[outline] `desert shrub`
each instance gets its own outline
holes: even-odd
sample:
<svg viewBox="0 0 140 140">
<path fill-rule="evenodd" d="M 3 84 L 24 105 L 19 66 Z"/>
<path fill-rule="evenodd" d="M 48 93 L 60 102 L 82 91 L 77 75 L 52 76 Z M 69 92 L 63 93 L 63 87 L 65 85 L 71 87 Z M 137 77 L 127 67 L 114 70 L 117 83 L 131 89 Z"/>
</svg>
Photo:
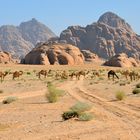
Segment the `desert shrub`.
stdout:
<svg viewBox="0 0 140 140">
<path fill-rule="evenodd" d="M 57 94 L 56 94 L 53 92 L 51 92 L 48 96 L 47 94 L 47 98 L 50 103 L 53 103 L 58 101 L 58 97 Z"/>
<path fill-rule="evenodd" d="M 17 100 L 19 98 L 12 96 L 10 97 L 8 97 L 1 102 L 4 104 L 9 104 Z"/>
<path fill-rule="evenodd" d="M 140 92 L 140 88 L 136 88 L 131 92 L 134 94 L 139 94 Z"/>
<path fill-rule="evenodd" d="M 136 88 L 140 88 L 140 84 L 139 82 L 136 86 Z"/>
<path fill-rule="evenodd" d="M 89 85 L 93 85 L 93 82 L 90 82 Z"/>
<path fill-rule="evenodd" d="M 0 94 L 1 94 L 5 91 L 2 90 L 0 90 Z"/>
<path fill-rule="evenodd" d="M 92 114 L 88 113 L 85 113 L 85 111 L 89 111 L 90 110 L 92 106 L 86 103 L 80 102 L 77 103 L 69 109 L 71 110 L 69 111 L 67 111 L 62 114 L 62 116 L 63 120 L 67 120 L 75 117 L 79 118 L 79 120 L 84 121 L 88 121 L 92 119 L 93 118 Z"/>
<path fill-rule="evenodd" d="M 52 103 L 57 102 L 59 98 L 60 97 L 64 95 L 65 93 L 65 91 L 64 90 L 56 89 L 58 88 L 54 87 L 54 84 L 53 86 L 51 82 L 49 84 L 48 82 L 48 87 L 49 95 L 46 96 L 49 102 Z"/>
<path fill-rule="evenodd" d="M 67 111 L 63 113 L 62 116 L 63 120 L 67 120 L 75 117 L 78 117 L 80 115 L 75 111 Z"/>
<path fill-rule="evenodd" d="M 93 119 L 93 115 L 89 113 L 82 113 L 81 115 L 80 113 L 79 120 L 82 121 L 89 121 Z"/>
<path fill-rule="evenodd" d="M 118 91 L 116 94 L 116 99 L 121 100 L 123 100 L 125 97 L 125 93 L 122 91 Z"/>
<path fill-rule="evenodd" d="M 92 106 L 86 103 L 82 102 L 79 102 L 77 103 L 69 109 L 73 110 L 71 111 L 76 111 L 78 113 L 82 113 L 82 112 L 90 110 L 92 107 Z"/>
<path fill-rule="evenodd" d="M 104 78 L 103 77 L 99 77 L 99 80 L 104 80 Z"/>
<path fill-rule="evenodd" d="M 28 72 L 25 74 L 30 75 L 31 75 L 31 72 Z"/>
<path fill-rule="evenodd" d="M 130 84 L 130 81 L 128 81 L 127 84 Z"/>
</svg>

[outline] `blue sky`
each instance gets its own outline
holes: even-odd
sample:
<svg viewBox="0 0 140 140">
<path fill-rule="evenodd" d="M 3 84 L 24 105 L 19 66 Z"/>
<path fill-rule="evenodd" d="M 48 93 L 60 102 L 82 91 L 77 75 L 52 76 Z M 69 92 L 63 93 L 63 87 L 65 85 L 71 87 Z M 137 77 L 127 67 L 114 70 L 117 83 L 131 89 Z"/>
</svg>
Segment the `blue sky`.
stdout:
<svg viewBox="0 0 140 140">
<path fill-rule="evenodd" d="M 85 26 L 92 23 L 97 21 L 98 19 L 104 12 L 111 11 L 117 14 L 126 20 L 132 27 L 136 33 L 140 34 L 140 20 L 139 16 L 140 12 L 140 0 L 0 0 L 0 26 L 2 25 L 9 24 L 18 25 L 23 21 L 27 21 L 33 18 L 35 18 L 41 22 L 45 24 L 53 31 L 58 35 L 63 30 L 72 25 L 78 25 Z"/>
</svg>

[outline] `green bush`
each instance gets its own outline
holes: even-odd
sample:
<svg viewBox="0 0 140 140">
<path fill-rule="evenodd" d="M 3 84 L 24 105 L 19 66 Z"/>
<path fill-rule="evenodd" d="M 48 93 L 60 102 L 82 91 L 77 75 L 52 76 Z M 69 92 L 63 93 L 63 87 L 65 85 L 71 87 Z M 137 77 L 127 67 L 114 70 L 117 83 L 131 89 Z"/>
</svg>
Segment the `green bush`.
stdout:
<svg viewBox="0 0 140 140">
<path fill-rule="evenodd" d="M 79 113 L 83 113 L 82 112 L 90 110 L 92 107 L 92 106 L 86 103 L 80 102 L 77 103 L 69 109 L 71 109 L 71 110 Z"/>
<path fill-rule="evenodd" d="M 136 88 L 140 88 L 140 84 L 139 82 L 136 86 Z"/>
<path fill-rule="evenodd" d="M 91 109 L 91 105 L 87 104 L 88 103 L 79 102 L 77 103 L 73 106 L 70 108 L 70 111 L 64 112 L 62 115 L 63 120 L 67 120 L 75 117 L 79 118 L 79 120 L 84 121 L 88 121 L 92 119 L 93 118 L 92 114 L 88 113 L 85 113 L 85 111 L 89 111 Z"/>
<path fill-rule="evenodd" d="M 136 88 L 131 92 L 134 94 L 139 94 L 140 92 L 140 88 Z"/>
<path fill-rule="evenodd" d="M 122 91 L 118 91 L 116 94 L 116 98 L 119 100 L 123 100 L 125 97 L 125 93 Z"/>
<path fill-rule="evenodd" d="M 49 84 L 48 82 L 48 87 L 49 95 L 46 95 L 47 98 L 50 103 L 53 103 L 58 101 L 59 97 L 63 96 L 65 94 L 64 90 L 57 89 L 57 88 L 53 86 L 51 82 Z"/>
<path fill-rule="evenodd" d="M 28 72 L 25 74 L 30 75 L 31 75 L 31 72 Z"/>
<path fill-rule="evenodd" d="M 89 113 L 82 113 L 81 115 L 80 113 L 79 120 L 82 121 L 89 121 L 93 119 L 93 115 Z"/>
<path fill-rule="evenodd" d="M 12 97 L 8 97 L 1 102 L 4 104 L 9 104 L 17 100 L 17 97 L 16 97 L 10 96 Z"/>
</svg>

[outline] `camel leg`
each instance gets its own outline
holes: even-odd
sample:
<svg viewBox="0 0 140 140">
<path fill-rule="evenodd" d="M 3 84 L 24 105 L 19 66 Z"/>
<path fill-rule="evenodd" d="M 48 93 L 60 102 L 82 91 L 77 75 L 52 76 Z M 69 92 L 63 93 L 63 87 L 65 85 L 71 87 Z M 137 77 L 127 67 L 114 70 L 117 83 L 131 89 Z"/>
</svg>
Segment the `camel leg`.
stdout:
<svg viewBox="0 0 140 140">
<path fill-rule="evenodd" d="M 113 75 L 113 82 L 114 80 L 114 73 Z"/>
<path fill-rule="evenodd" d="M 132 76 L 130 76 L 130 79 L 132 83 L 133 78 L 132 80 Z"/>
<path fill-rule="evenodd" d="M 108 75 L 108 80 L 110 80 L 110 75 Z"/>
</svg>

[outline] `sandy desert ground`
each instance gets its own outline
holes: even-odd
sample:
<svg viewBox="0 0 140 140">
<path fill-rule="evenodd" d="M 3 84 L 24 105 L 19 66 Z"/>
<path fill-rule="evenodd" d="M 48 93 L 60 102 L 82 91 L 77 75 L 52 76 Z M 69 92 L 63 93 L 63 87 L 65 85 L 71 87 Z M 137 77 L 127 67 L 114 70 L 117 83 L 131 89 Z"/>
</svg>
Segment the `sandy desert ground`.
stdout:
<svg viewBox="0 0 140 140">
<path fill-rule="evenodd" d="M 140 83 L 140 80 L 134 81 L 127 80 L 123 77 L 114 81 L 108 80 L 107 75 L 107 71 L 110 69 L 119 69 L 117 68 L 105 67 L 90 65 L 77 66 L 73 67 L 67 66 L 44 66 L 22 65 L 0 65 L 0 71 L 10 71 L 21 70 L 25 73 L 18 79 L 12 81 L 12 75 L 6 76 L 4 81 L 0 85 L 0 89 L 3 93 L 0 93 L 0 139 L 3 140 L 140 140 L 140 94 L 134 95 L 132 91 L 137 83 Z M 95 77 L 91 79 L 80 77 L 80 80 L 73 79 L 61 80 L 54 80 L 54 78 L 50 77 L 38 79 L 35 73 L 42 69 L 63 70 L 68 70 L 75 69 L 80 70 L 84 68 L 90 70 L 92 69 L 97 70 L 102 69 L 106 69 L 101 77 Z M 66 111 L 78 101 L 85 102 L 92 104 L 92 108 L 90 111 L 94 116 L 91 121 L 80 121 L 76 119 L 70 119 L 66 121 L 63 121 L 61 116 L 65 110 Z M 59 99 L 59 101 L 55 103 L 49 103 L 44 95 L 48 93 L 47 86 L 47 81 L 52 81 L 57 88 L 65 90 L 65 95 Z M 10 96 L 18 97 L 18 100 L 10 104 L 2 104 L 3 99 Z M 121 90 L 125 92 L 126 96 L 124 100 L 120 101 L 116 100 L 115 96 L 116 92 Z M 121 82 L 125 82 L 125 85 L 120 85 Z M 27 72 L 32 73 L 28 75 Z"/>
</svg>

